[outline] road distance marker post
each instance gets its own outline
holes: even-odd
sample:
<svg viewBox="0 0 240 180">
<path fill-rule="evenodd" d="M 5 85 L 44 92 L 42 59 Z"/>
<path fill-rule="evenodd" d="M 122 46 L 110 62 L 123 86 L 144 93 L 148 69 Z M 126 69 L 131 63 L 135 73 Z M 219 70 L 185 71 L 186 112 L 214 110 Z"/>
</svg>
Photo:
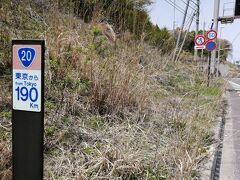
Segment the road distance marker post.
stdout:
<svg viewBox="0 0 240 180">
<path fill-rule="evenodd" d="M 12 83 L 13 87 L 12 92 L 12 99 L 13 103 L 12 112 L 12 140 L 13 162 L 13 180 L 43 180 L 43 145 L 44 123 L 44 50 L 45 42 L 42 40 L 12 40 Z"/>
</svg>

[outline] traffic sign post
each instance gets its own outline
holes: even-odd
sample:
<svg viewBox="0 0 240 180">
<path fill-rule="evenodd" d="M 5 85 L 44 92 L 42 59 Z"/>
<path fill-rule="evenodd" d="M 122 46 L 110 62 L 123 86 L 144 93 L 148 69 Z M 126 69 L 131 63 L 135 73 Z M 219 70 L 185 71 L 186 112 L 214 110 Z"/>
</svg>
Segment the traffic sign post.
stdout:
<svg viewBox="0 0 240 180">
<path fill-rule="evenodd" d="M 12 40 L 12 83 L 13 87 L 12 92 L 12 99 L 13 103 L 12 114 L 12 128 L 13 168 L 13 180 L 32 180 L 34 179 L 39 180 L 43 179 L 43 145 L 44 123 L 44 41 L 40 40 Z"/>
<path fill-rule="evenodd" d="M 211 30 L 207 31 L 206 38 L 204 37 L 206 36 L 200 35 L 195 38 L 195 44 L 194 49 L 206 49 L 204 50 L 208 51 L 208 75 L 207 86 L 211 85 L 210 84 L 211 72 L 211 53 L 209 53 L 215 50 L 217 46 L 215 40 L 216 40 L 218 35 L 216 31 L 214 30 L 212 30 L 214 23 L 212 23 Z"/>
<path fill-rule="evenodd" d="M 207 87 L 211 86 L 210 85 L 211 75 L 211 54 L 212 53 L 208 52 L 208 69 L 207 82 Z"/>
<path fill-rule="evenodd" d="M 215 50 L 217 46 L 216 43 L 217 42 L 212 41 L 208 41 L 206 44 L 206 49 L 208 52 L 208 77 L 207 84 L 208 88 L 210 86 L 211 74 L 211 52 Z"/>
</svg>

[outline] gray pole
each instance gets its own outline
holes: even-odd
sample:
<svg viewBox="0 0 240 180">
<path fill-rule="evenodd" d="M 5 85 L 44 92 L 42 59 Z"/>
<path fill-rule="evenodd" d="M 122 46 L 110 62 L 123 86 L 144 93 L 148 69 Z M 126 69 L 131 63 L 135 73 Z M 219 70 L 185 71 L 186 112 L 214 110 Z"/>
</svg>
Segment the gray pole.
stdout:
<svg viewBox="0 0 240 180">
<path fill-rule="evenodd" d="M 195 13 L 194 13 L 190 21 L 190 23 L 185 35 L 182 43 L 176 58 L 176 60 L 177 62 L 181 54 L 181 52 L 185 43 L 186 39 L 192 25 L 193 20 L 195 15 L 197 14 Z"/>
<path fill-rule="evenodd" d="M 218 54 L 217 67 L 217 78 L 219 74 L 218 75 L 220 65 L 220 61 L 221 49 L 221 41 L 222 40 L 218 39 L 218 47 L 219 45 L 218 50 Z M 222 31 L 223 27 L 220 27 L 220 33 L 219 37 L 221 38 L 222 34 Z"/>
<path fill-rule="evenodd" d="M 219 12 L 220 4 L 220 0 L 214 0 L 214 20 L 213 18 L 214 22 L 214 26 L 215 24 L 214 29 L 217 33 L 218 31 L 218 26 Z M 213 51 L 212 52 L 211 60 L 213 65 L 213 71 L 211 72 L 215 72 L 214 71 L 215 64 L 214 66 L 216 59 L 216 52 L 217 50 L 216 49 Z M 216 43 L 216 40 L 215 41 Z"/>
<path fill-rule="evenodd" d="M 182 30 L 183 31 L 186 19 L 189 6 L 190 2 L 190 0 L 187 1 L 187 2 L 185 11 L 181 27 L 178 37 L 176 45 L 173 56 L 173 60 L 176 61 L 176 57 L 178 48 L 182 34 Z"/>
<path fill-rule="evenodd" d="M 197 0 L 197 4 L 196 17 L 196 25 L 195 38 L 198 36 L 199 28 L 199 23 L 200 9 L 200 0 Z M 198 51 L 196 48 L 194 51 L 194 61 L 197 61 L 198 59 Z"/>
<path fill-rule="evenodd" d="M 175 31 L 176 17 L 176 0 L 174 0 L 174 11 L 173 24 L 173 35 L 175 41 Z"/>
<path fill-rule="evenodd" d="M 203 36 L 205 36 L 205 20 L 203 23 Z M 204 50 L 202 49 L 201 57 L 201 61 L 203 61 Z"/>
</svg>

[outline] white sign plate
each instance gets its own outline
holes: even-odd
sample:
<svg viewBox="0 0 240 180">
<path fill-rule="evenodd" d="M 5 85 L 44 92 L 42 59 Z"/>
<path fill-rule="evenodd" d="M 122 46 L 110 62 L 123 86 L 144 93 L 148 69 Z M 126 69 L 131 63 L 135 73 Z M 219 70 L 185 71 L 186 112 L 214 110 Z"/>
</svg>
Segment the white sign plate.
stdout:
<svg viewBox="0 0 240 180">
<path fill-rule="evenodd" d="M 202 46 L 196 46 L 193 48 L 198 49 L 205 49 L 207 47 L 204 45 Z"/>
<path fill-rule="evenodd" d="M 42 57 L 41 52 L 41 45 L 13 45 L 13 75 L 13 109 L 18 110 L 36 112 L 41 112 L 41 97 L 42 91 L 41 85 L 42 87 L 41 81 L 42 83 L 41 74 L 41 61 Z"/>
</svg>

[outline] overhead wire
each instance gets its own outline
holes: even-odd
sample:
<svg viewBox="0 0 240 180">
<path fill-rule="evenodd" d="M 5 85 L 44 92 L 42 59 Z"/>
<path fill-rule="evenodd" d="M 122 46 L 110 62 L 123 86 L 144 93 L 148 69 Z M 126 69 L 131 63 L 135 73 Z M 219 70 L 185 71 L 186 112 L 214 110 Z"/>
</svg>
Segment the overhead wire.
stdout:
<svg viewBox="0 0 240 180">
<path fill-rule="evenodd" d="M 196 8 L 195 6 L 195 8 L 193 7 L 189 4 L 189 7 L 193 10 L 197 9 Z M 183 1 L 185 0 L 180 0 L 186 5 L 187 5 L 187 2 Z"/>
<path fill-rule="evenodd" d="M 176 4 L 174 6 L 174 2 L 170 0 L 163 0 L 166 2 L 177 10 L 181 13 L 184 14 L 184 10 Z M 191 18 L 189 17 L 191 16 L 187 15 L 188 18 Z"/>
<path fill-rule="evenodd" d="M 198 4 L 192 0 L 189 1 L 191 2 L 195 5 L 198 6 Z"/>
<path fill-rule="evenodd" d="M 190 0 L 188 0 L 187 3 L 186 7 L 185 8 L 184 15 L 182 20 L 182 24 L 180 30 L 178 34 L 178 37 L 176 42 L 176 46 L 172 57 L 173 57 L 173 60 L 176 61 L 176 59 L 177 51 L 178 51 L 181 38 L 183 30 L 184 30 L 184 27 L 186 23 L 186 19 L 188 16 L 188 12 Z"/>
<path fill-rule="evenodd" d="M 188 19 L 186 25 L 186 27 L 188 27 L 192 20 L 193 17 L 193 20 L 196 15 L 196 10 L 197 9 L 193 10 L 191 14 L 191 18 Z"/>
<path fill-rule="evenodd" d="M 179 5 L 175 2 L 175 4 L 174 5 L 179 8 L 184 12 L 184 8 Z M 170 1 L 173 5 L 174 1 L 172 0 L 167 0 Z"/>
<path fill-rule="evenodd" d="M 185 27 L 189 27 L 186 29 L 187 31 L 185 35 L 184 39 L 182 43 L 181 48 L 182 50 L 182 46 L 183 46 L 186 39 L 186 37 L 192 25 L 193 20 L 196 20 L 196 18 L 197 4 L 192 0 L 188 0 L 190 1 L 186 2 L 183 0 L 181 0 L 187 7 L 192 9 L 193 11 L 190 16 L 187 11 L 185 12 L 183 8 L 177 4 L 176 5 L 176 1 L 172 0 L 165 0 L 165 2 L 172 6 L 174 9 L 175 10 L 179 11 L 181 13 L 186 17 L 184 18 L 188 17 L 187 23 L 184 23 L 182 29 L 179 33 L 181 34 L 181 31 L 185 29 Z M 175 52 L 173 56 L 174 60 L 175 58 L 176 52 L 178 48 L 178 42 L 176 45 Z M 196 6 L 195 7 L 191 4 L 190 6 L 190 3 L 192 3 Z M 178 53 L 177 58 L 179 55 Z M 184 13 L 188 13 L 187 14 L 186 14 Z M 180 34 L 179 36 L 181 36 Z"/>
<path fill-rule="evenodd" d="M 163 0 L 166 2 L 170 5 L 176 9 L 180 12 L 184 14 L 184 10 L 175 3 L 174 2 L 170 0 L 170 3 L 169 0 Z"/>
<path fill-rule="evenodd" d="M 192 6 L 190 7 L 190 1 L 192 0 L 188 0 L 186 4 L 186 2 L 181 0 L 186 6 L 186 9 L 184 13 L 184 18 L 182 26 L 180 31 L 179 32 L 178 39 L 177 41 L 175 50 L 173 56 L 173 60 L 176 61 L 177 61 L 180 56 L 182 50 L 188 34 L 191 28 L 193 22 L 195 18 L 197 10 L 197 5 L 194 9 Z M 181 44 L 179 44 L 181 37 L 181 35 L 184 30 L 185 32 L 185 34 Z M 188 13 L 188 9 L 190 9 L 191 8 L 193 11 L 189 17 Z M 185 23 L 186 17 L 190 19 L 186 20 L 188 21 L 186 22 Z M 176 6 L 172 6 L 175 8 L 176 8 Z M 170 0 L 169 0 L 170 2 L 172 1 Z M 184 28 L 186 27 L 187 29 Z"/>
<path fill-rule="evenodd" d="M 177 62 L 179 58 L 182 50 L 185 42 L 188 34 L 192 25 L 194 18 L 195 14 L 196 16 L 196 11 L 197 11 L 196 9 L 194 12 L 193 10 L 192 16 L 188 24 L 188 28 L 186 32 L 182 43 L 179 51 L 176 58 L 176 60 Z"/>
<path fill-rule="evenodd" d="M 183 11 L 182 14 L 184 14 L 185 10 L 183 10 L 183 8 L 176 4 L 175 3 L 175 7 L 180 7 L 182 10 Z M 174 4 L 173 0 L 167 0 L 170 2 L 173 4 Z M 192 18 L 191 17 L 188 13 L 187 16 L 188 18 Z M 184 4 L 187 5 L 187 3 Z M 193 10 L 195 10 L 194 8 Z M 189 6 L 188 5 L 188 7 L 189 7 Z M 195 18 L 194 17 L 194 19 L 195 19 Z"/>
<path fill-rule="evenodd" d="M 194 14 L 197 13 L 195 12 L 197 9 L 197 4 L 192 0 L 189 1 L 192 2 L 195 6 L 194 7 L 189 4 L 189 6 L 193 11 L 190 16 L 191 17 L 188 16 L 189 20 L 190 22 L 193 15 L 194 15 L 194 20 L 196 18 Z M 187 2 L 183 1 L 185 0 L 180 0 L 186 5 L 187 5 Z M 188 21 L 187 25 L 187 27 L 189 23 Z"/>
<path fill-rule="evenodd" d="M 173 2 L 175 1 L 169 0 L 165 0 L 167 3 L 174 7 L 174 9 L 176 9 L 183 14 L 184 14 L 184 10 L 181 8 L 183 7 L 181 7 L 175 3 Z M 186 24 L 186 26 L 187 28 L 193 16 L 194 21 L 195 19 L 195 15 L 194 14 L 197 8 L 198 7 L 193 8 L 192 6 L 188 6 L 194 11 L 190 14 L 192 15 L 187 14 L 188 19 L 189 18 Z M 187 4 L 184 0 L 181 0 L 186 6 Z M 192 2 L 194 3 L 192 0 L 189 1 Z"/>
</svg>

